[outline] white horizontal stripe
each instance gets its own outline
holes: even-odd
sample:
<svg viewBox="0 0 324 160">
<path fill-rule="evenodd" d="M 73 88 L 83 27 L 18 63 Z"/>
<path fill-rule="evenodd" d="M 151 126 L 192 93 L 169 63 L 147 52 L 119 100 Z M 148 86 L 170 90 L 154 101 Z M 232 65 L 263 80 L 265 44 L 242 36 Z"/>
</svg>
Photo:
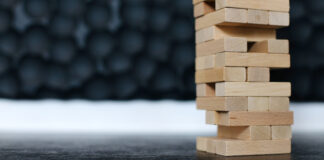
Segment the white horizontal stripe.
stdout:
<svg viewBox="0 0 324 160">
<path fill-rule="evenodd" d="M 205 124 L 204 111 L 199 111 L 195 109 L 195 101 L 190 101 L 186 102 L 174 101 L 110 101 L 95 102 L 79 100 L 69 101 L 47 100 L 39 101 L 23 101 L 3 100 L 0 100 L 0 131 L 19 132 L 85 132 L 108 133 L 193 133 L 201 132 L 215 133 L 217 127 Z M 320 124 L 324 121 L 324 103 L 292 103 L 292 110 L 295 111 L 295 123 L 293 127 L 293 131 L 324 131 L 324 125 Z"/>
</svg>

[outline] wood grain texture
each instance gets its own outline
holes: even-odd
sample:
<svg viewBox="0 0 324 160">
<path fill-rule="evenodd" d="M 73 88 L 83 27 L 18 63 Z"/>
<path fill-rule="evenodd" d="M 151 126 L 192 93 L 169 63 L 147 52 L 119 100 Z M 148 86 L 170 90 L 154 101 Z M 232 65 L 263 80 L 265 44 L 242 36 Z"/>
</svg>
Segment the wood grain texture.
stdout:
<svg viewBox="0 0 324 160">
<path fill-rule="evenodd" d="M 202 2 L 200 3 L 196 3 L 198 4 L 194 5 L 194 16 L 195 18 L 203 16 L 211 12 L 215 11 L 215 4 L 211 2 Z"/>
<path fill-rule="evenodd" d="M 241 8 L 252 9 L 265 10 L 274 11 L 289 12 L 290 8 L 290 5 L 289 0 L 243 0 L 217 0 L 215 1 L 216 9 L 218 10 L 220 9 L 229 7 L 230 8 Z"/>
<path fill-rule="evenodd" d="M 209 137 L 197 137 L 196 140 L 196 149 L 199 151 L 207 151 L 207 139 L 208 141 Z"/>
<path fill-rule="evenodd" d="M 290 55 L 288 54 L 278 54 L 256 53 L 247 53 L 245 54 L 233 52 L 222 52 L 224 53 L 219 53 L 217 54 L 213 57 L 208 57 L 209 61 L 216 61 L 212 63 L 215 64 L 215 68 L 222 67 L 231 67 L 229 66 L 236 67 L 258 67 L 279 68 L 290 68 Z M 196 61 L 196 65 L 199 65 L 204 66 L 200 61 Z M 208 69 L 212 67 L 206 65 L 205 65 L 206 66 L 201 68 L 204 69 Z M 199 57 L 195 59 L 199 59 L 201 57 Z"/>
<path fill-rule="evenodd" d="M 207 152 L 226 156 L 251 155 L 255 155 L 276 154 L 281 154 L 290 153 L 291 151 L 291 140 L 244 140 L 226 139 L 222 139 L 213 137 L 207 139 Z"/>
<path fill-rule="evenodd" d="M 271 96 L 275 97 L 279 96 L 280 97 L 289 97 L 291 94 L 291 86 L 290 82 L 224 82 L 220 83 L 216 83 L 216 87 L 215 88 L 216 92 L 216 96 L 242 96 L 261 97 Z"/>
<path fill-rule="evenodd" d="M 230 37 L 224 37 L 224 38 L 213 40 L 201 43 L 196 45 L 196 56 L 198 57 L 211 55 L 222 52 L 247 52 L 247 40 L 246 38 Z"/>
<path fill-rule="evenodd" d="M 232 139 L 251 140 L 270 140 L 271 138 L 271 127 L 269 126 L 236 126 L 232 127 L 226 126 L 218 126 L 217 135 L 218 138 L 228 139 Z"/>
<path fill-rule="evenodd" d="M 282 112 L 289 111 L 290 104 L 289 99 L 289 97 L 269 97 L 269 111 L 278 112 Z"/>
<path fill-rule="evenodd" d="M 195 28 L 196 30 L 200 30 L 204 28 L 216 25 L 231 26 L 239 26 L 242 24 L 246 24 L 247 22 L 247 10 L 245 9 L 229 8 L 225 8 L 220 10 L 212 12 L 202 17 L 197 18 L 195 22 Z"/>
<path fill-rule="evenodd" d="M 212 111 L 206 111 L 206 123 L 209 124 L 225 126 L 249 126 L 253 125 L 258 126 L 282 125 L 289 125 L 293 124 L 293 112 L 258 112 L 236 111 L 224 112 Z"/>
<path fill-rule="evenodd" d="M 196 103 L 197 109 L 201 110 L 220 111 L 247 111 L 248 101 L 247 97 L 199 97 L 196 99 Z"/>
<path fill-rule="evenodd" d="M 273 39 L 271 40 L 267 40 L 253 43 L 249 48 L 248 51 L 249 52 L 268 53 L 289 53 L 289 41 L 287 40 L 277 40 Z"/>
<path fill-rule="evenodd" d="M 246 69 L 243 67 L 221 67 L 223 68 L 218 68 L 206 70 L 202 70 L 196 71 L 195 76 L 195 82 L 198 83 L 202 83 L 221 82 L 225 81 L 228 82 L 242 82 L 246 81 Z"/>
<path fill-rule="evenodd" d="M 247 12 L 248 16 L 247 14 L 248 19 L 247 17 L 247 23 L 252 24 L 268 25 L 269 23 L 269 12 L 267 11 L 262 10 L 248 9 Z"/>
<path fill-rule="evenodd" d="M 270 11 L 269 14 L 269 25 L 280 26 L 289 26 L 290 22 L 290 17 L 289 13 L 285 12 L 276 12 Z"/>
<path fill-rule="evenodd" d="M 260 112 L 264 112 L 269 111 L 269 97 L 248 97 L 248 111 Z"/>
<path fill-rule="evenodd" d="M 270 69 L 265 67 L 248 67 L 247 70 L 247 81 L 250 82 L 269 82 L 270 80 Z"/>
<path fill-rule="evenodd" d="M 276 39 L 276 30 L 271 28 L 260 28 L 242 27 L 216 26 L 212 26 L 210 27 L 204 28 L 196 32 L 196 44 L 212 40 L 219 39 L 226 37 L 238 37 L 245 38 L 249 41 L 261 41 L 271 39 Z"/>
<path fill-rule="evenodd" d="M 283 139 L 291 139 L 292 137 L 292 131 L 291 126 L 271 126 L 272 139 L 274 140 Z"/>
<path fill-rule="evenodd" d="M 215 94 L 215 84 L 213 83 L 199 83 L 201 84 L 197 84 L 196 87 L 196 96 L 199 97 L 208 97 L 213 96 L 214 98 Z"/>
</svg>

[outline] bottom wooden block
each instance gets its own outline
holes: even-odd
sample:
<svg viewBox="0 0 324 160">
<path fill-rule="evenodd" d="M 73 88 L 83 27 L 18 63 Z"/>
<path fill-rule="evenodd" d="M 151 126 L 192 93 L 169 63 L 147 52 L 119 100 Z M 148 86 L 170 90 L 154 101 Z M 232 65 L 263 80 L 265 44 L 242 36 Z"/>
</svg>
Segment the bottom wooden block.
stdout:
<svg viewBox="0 0 324 160">
<path fill-rule="evenodd" d="M 287 139 L 288 140 L 246 140 L 226 139 L 222 139 L 214 137 L 198 137 L 197 140 L 197 150 L 204 151 L 225 156 L 230 156 L 251 155 L 255 155 L 278 154 L 283 154 L 290 153 L 291 151 L 291 140 Z"/>
</svg>

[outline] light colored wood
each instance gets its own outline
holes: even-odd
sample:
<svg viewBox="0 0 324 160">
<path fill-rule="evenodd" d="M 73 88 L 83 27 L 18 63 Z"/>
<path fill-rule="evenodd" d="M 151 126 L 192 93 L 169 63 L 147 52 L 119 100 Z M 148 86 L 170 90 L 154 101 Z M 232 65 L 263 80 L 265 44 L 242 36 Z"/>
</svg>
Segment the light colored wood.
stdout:
<svg viewBox="0 0 324 160">
<path fill-rule="evenodd" d="M 196 71 L 195 76 L 195 82 L 198 83 L 205 83 L 229 81 L 234 82 L 242 82 L 246 81 L 246 69 L 243 67 L 223 67 L 221 68 L 212 69 L 206 70 L 202 70 Z"/>
<path fill-rule="evenodd" d="M 220 10 L 212 12 L 202 17 L 197 18 L 195 22 L 195 29 L 198 30 L 208 27 L 216 25 L 233 26 L 238 26 L 242 23 L 247 23 L 247 10 L 245 9 L 229 8 L 225 8 Z"/>
<path fill-rule="evenodd" d="M 270 69 L 265 67 L 248 67 L 247 70 L 247 81 L 250 82 L 269 82 L 270 80 Z"/>
<path fill-rule="evenodd" d="M 285 12 L 289 12 L 290 8 L 290 5 L 289 0 L 243 0 L 216 0 L 215 3 L 217 11 L 219 9 L 230 7 L 228 8 L 245 8 L 252 9 L 265 10 L 278 11 Z"/>
<path fill-rule="evenodd" d="M 220 39 L 226 37 L 240 37 L 245 38 L 249 41 L 261 41 L 271 39 L 276 39 L 276 30 L 271 28 L 270 29 L 264 28 L 260 28 L 242 27 L 216 26 L 212 26 L 210 27 L 204 28 L 196 32 L 196 44 L 216 39 Z"/>
<path fill-rule="evenodd" d="M 278 154 L 266 155 L 248 156 L 238 156 L 240 155 L 234 156 L 220 156 L 213 153 L 212 154 L 207 152 L 201 151 L 197 151 L 196 154 L 197 159 L 200 160 L 236 160 L 291 160 L 293 159 L 291 155 L 292 154 Z"/>
<path fill-rule="evenodd" d="M 201 2 L 214 2 L 215 4 L 215 0 L 193 0 L 192 2 L 194 5 Z"/>
<path fill-rule="evenodd" d="M 209 137 L 197 137 L 196 140 L 196 149 L 200 151 L 207 151 L 207 139 L 208 141 Z"/>
<path fill-rule="evenodd" d="M 224 139 L 216 138 L 212 137 L 214 138 L 208 138 L 207 141 L 207 152 L 221 155 L 226 156 L 231 156 L 252 155 L 256 155 L 275 154 L 281 154 L 290 153 L 291 151 L 291 140 L 246 140 Z"/>
<path fill-rule="evenodd" d="M 206 111 L 206 123 L 209 124 L 225 126 L 249 126 L 253 125 L 260 126 L 281 125 L 289 125 L 293 124 L 293 112 L 259 112 L 237 111 L 223 112 L 213 111 Z"/>
<path fill-rule="evenodd" d="M 215 88 L 216 92 L 216 96 L 249 96 L 254 97 L 252 96 L 259 97 L 271 96 L 278 97 L 276 96 L 283 97 L 289 97 L 291 94 L 291 84 L 288 82 L 223 82 L 219 83 L 216 83 L 216 87 Z"/>
<path fill-rule="evenodd" d="M 277 40 L 273 39 L 271 40 L 267 40 L 253 43 L 253 45 L 251 45 L 248 51 L 249 52 L 273 53 L 289 53 L 289 41 L 287 40 Z"/>
<path fill-rule="evenodd" d="M 269 126 L 236 126 L 232 127 L 226 126 L 218 126 L 217 135 L 218 138 L 229 139 L 233 139 L 252 140 L 270 140 L 271 138 L 271 127 Z"/>
<path fill-rule="evenodd" d="M 247 111 L 248 101 L 247 97 L 198 97 L 196 100 L 197 109 L 203 110 L 220 111 Z"/>
<path fill-rule="evenodd" d="M 291 139 L 292 137 L 292 131 L 291 126 L 271 126 L 272 139 L 274 140 L 283 139 Z"/>
<path fill-rule="evenodd" d="M 269 111 L 269 97 L 248 97 L 248 111 L 260 112 L 264 112 Z"/>
<path fill-rule="evenodd" d="M 278 54 L 256 53 L 247 53 L 245 54 L 233 52 L 222 52 L 224 53 L 219 53 L 215 55 L 215 58 L 211 57 L 207 58 L 211 61 L 215 61 L 214 64 L 216 65 L 215 68 L 224 67 L 231 67 L 229 66 L 236 67 L 258 67 L 279 68 L 289 68 L 290 66 L 290 55 L 288 54 Z M 204 66 L 204 64 L 197 64 L 203 62 L 196 60 L 196 65 L 199 65 Z M 203 69 L 207 69 L 211 68 L 211 67 L 207 65 L 204 67 L 200 67 Z M 200 57 L 196 58 L 199 59 Z"/>
<path fill-rule="evenodd" d="M 230 37 L 224 37 L 224 38 L 213 40 L 201 43 L 196 45 L 196 55 L 197 57 L 211 55 L 222 52 L 247 52 L 247 40 L 246 38 Z"/>
<path fill-rule="evenodd" d="M 206 97 L 215 96 L 215 84 L 213 83 L 200 83 L 202 84 L 197 84 L 196 87 L 196 96 L 199 97 Z"/>
<path fill-rule="evenodd" d="M 290 22 L 289 17 L 290 19 L 289 13 L 285 12 L 276 12 L 270 11 L 269 14 L 269 23 L 270 25 L 281 26 L 289 26 Z"/>
<path fill-rule="evenodd" d="M 289 111 L 289 107 L 290 105 L 289 101 L 289 97 L 269 97 L 269 111 L 278 112 L 282 112 Z"/>
<path fill-rule="evenodd" d="M 248 18 L 247 22 L 250 24 L 255 24 L 268 25 L 269 23 L 269 12 L 267 11 L 262 10 L 248 9 L 247 14 L 248 14 Z"/>
<path fill-rule="evenodd" d="M 215 11 L 214 4 L 209 2 L 202 2 L 200 3 L 199 3 L 195 5 L 194 6 L 194 16 L 195 18 L 203 16 L 211 12 Z"/>
</svg>

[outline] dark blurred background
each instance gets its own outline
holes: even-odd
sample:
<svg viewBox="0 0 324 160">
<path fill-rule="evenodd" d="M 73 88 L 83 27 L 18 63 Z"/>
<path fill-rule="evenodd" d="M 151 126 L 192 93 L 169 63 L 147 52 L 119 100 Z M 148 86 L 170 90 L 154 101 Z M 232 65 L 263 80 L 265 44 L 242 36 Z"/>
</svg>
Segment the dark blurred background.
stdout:
<svg viewBox="0 0 324 160">
<path fill-rule="evenodd" d="M 0 0 L 0 96 L 5 98 L 22 99 L 38 99 L 47 98 L 70 99 L 78 98 L 95 100 L 110 99 L 172 99 L 187 100 L 195 98 L 194 70 L 195 47 L 194 38 L 194 25 L 192 0 Z M 304 1 L 300 0 L 291 0 L 291 27 L 282 29 L 278 33 L 278 38 L 289 38 L 291 42 L 292 68 L 288 70 L 274 70 L 271 74 L 272 81 L 291 81 L 293 88 L 292 100 L 299 101 L 305 101 L 324 100 L 324 0 L 318 0 Z"/>
</svg>

